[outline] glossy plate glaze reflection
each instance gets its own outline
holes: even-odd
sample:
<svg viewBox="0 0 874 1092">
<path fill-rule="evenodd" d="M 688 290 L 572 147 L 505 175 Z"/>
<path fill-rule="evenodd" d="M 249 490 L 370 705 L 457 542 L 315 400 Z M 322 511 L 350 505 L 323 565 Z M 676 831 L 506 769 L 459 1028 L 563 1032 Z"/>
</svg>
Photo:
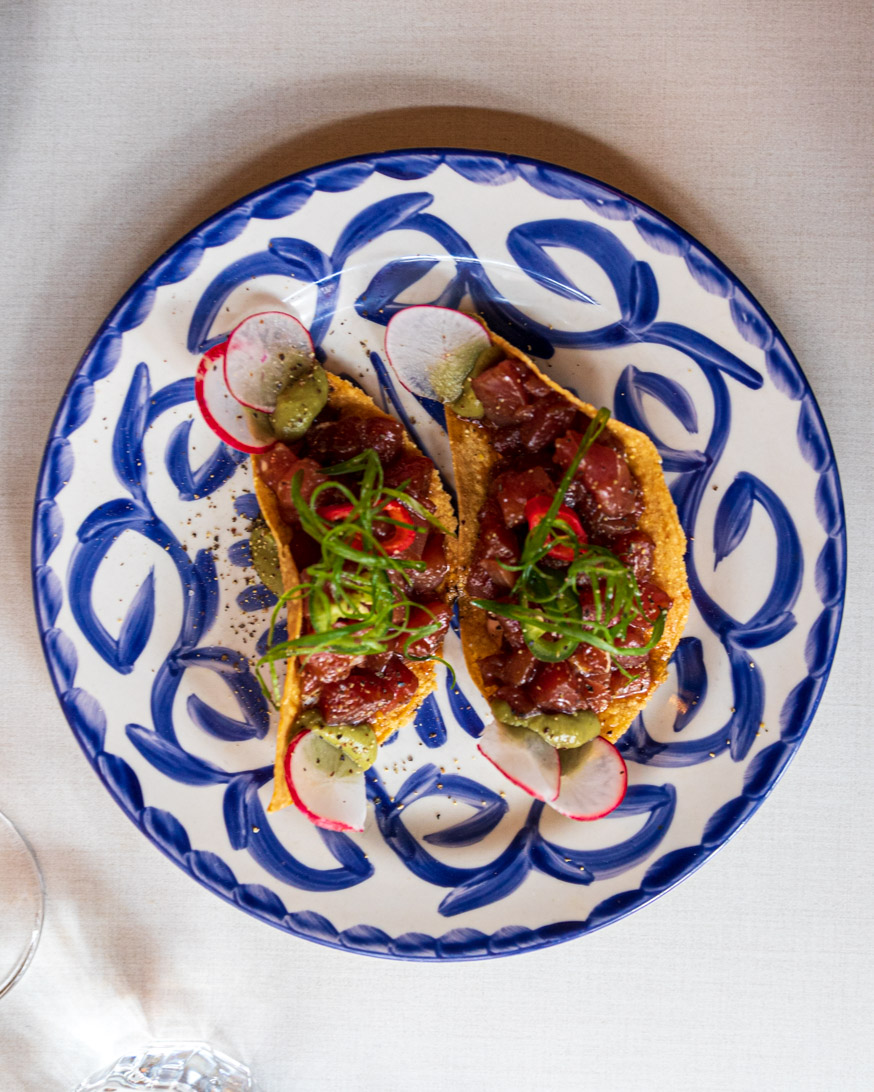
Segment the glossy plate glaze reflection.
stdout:
<svg viewBox="0 0 874 1092">
<path fill-rule="evenodd" d="M 358 952 L 408 959 L 465 959 L 503 955 L 567 940 L 610 923 L 660 895 L 698 867 L 746 821 L 777 781 L 813 718 L 834 652 L 844 595 L 845 541 L 840 486 L 829 439 L 805 377 L 767 315 L 722 264 L 674 224 L 623 194 L 565 169 L 523 158 L 458 150 L 383 153 L 319 167 L 276 183 L 221 212 L 173 247 L 128 292 L 96 335 L 66 392 L 48 442 L 38 490 L 33 537 L 34 588 L 45 653 L 64 712 L 88 759 L 124 811 L 158 847 L 202 885 L 262 920 L 300 937 Z M 474 307 L 493 329 L 531 352 L 554 378 L 654 438 L 688 537 L 693 611 L 667 681 L 621 743 L 631 786 L 622 805 L 605 820 L 581 824 L 562 818 L 507 783 L 475 749 L 484 708 L 464 672 L 456 634 L 446 641 L 459 684 L 445 678 L 411 725 L 383 748 L 369 777 L 370 815 L 362 836 L 320 831 L 292 808 L 268 817 L 274 723 L 249 665 L 264 643 L 273 595 L 248 570 L 247 527 L 257 510 L 246 457 L 219 444 L 195 410 L 192 376 L 200 356 L 249 313 L 286 309 L 310 328 L 319 356 L 397 415 L 452 482 L 441 407 L 400 389 L 384 363 L 383 327 L 397 308 L 421 302 Z"/>
</svg>

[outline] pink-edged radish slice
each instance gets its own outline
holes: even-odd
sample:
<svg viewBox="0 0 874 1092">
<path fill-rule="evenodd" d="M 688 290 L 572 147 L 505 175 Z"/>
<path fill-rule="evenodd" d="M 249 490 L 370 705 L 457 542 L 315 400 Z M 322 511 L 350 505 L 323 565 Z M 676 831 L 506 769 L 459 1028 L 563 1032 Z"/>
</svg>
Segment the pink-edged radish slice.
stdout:
<svg viewBox="0 0 874 1092">
<path fill-rule="evenodd" d="M 312 366 L 315 361 L 313 344 L 308 331 L 295 317 L 283 312 L 263 312 L 244 319 L 232 332 L 227 342 L 224 370 L 228 390 L 242 405 L 264 413 L 271 413 L 276 407 L 277 397 L 293 373 Z"/>
<path fill-rule="evenodd" d="M 229 392 L 224 379 L 225 343 L 220 343 L 207 352 L 199 362 L 195 377 L 195 395 L 204 420 L 221 440 L 237 450 L 253 454 L 267 451 L 275 444 L 275 438 L 267 429 L 259 430 L 257 421 Z"/>
<path fill-rule="evenodd" d="M 551 806 L 562 814 L 574 820 L 593 820 L 603 817 L 619 805 L 624 797 L 627 786 L 627 769 L 624 761 L 614 745 L 600 736 L 581 747 L 560 752 L 561 762 L 560 790 L 557 797 L 551 801 Z"/>
<path fill-rule="evenodd" d="M 445 402 L 453 402 L 461 395 L 464 380 L 473 368 L 480 353 L 490 345 L 489 335 L 482 325 L 473 318 L 454 310 L 433 305 L 410 306 L 394 314 L 387 326 L 385 336 L 385 350 L 390 364 L 402 385 L 413 394 Z"/>
<path fill-rule="evenodd" d="M 558 796 L 560 781 L 560 764 L 558 751 L 532 730 L 523 727 L 509 726 L 494 720 L 486 725 L 480 737 L 478 747 L 481 753 L 513 783 L 538 799 L 551 802 Z"/>
<path fill-rule="evenodd" d="M 312 730 L 306 730 L 295 737 L 289 746 L 285 758 L 285 777 L 294 803 L 316 826 L 333 831 L 363 831 L 366 817 L 366 784 L 364 772 L 350 759 Z"/>
</svg>

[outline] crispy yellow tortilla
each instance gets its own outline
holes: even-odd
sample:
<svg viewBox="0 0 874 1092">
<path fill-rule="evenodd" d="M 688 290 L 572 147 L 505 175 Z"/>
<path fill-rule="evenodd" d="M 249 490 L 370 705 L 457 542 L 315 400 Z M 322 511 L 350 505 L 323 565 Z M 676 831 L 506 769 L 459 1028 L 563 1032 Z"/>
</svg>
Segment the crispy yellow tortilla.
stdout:
<svg viewBox="0 0 874 1092">
<path fill-rule="evenodd" d="M 646 506 L 638 524 L 655 542 L 652 580 L 673 599 L 662 637 L 650 654 L 652 681 L 647 693 L 616 700 L 599 717 L 602 735 L 611 740 L 619 739 L 667 675 L 667 665 L 685 627 L 691 600 L 684 561 L 686 540 L 662 472 L 660 456 L 650 439 L 639 431 L 611 418 L 605 427 L 621 441 L 629 465 L 642 488 Z M 491 448 L 486 431 L 468 419 L 459 417 L 447 406 L 447 427 L 455 472 L 459 511 L 458 573 L 465 574 L 470 567 L 478 535 L 478 514 L 486 497 L 491 470 L 502 458 Z M 500 649 L 501 639 L 488 633 L 486 613 L 470 604 L 461 576 L 459 601 L 461 642 L 468 670 L 477 688 L 487 699 L 498 687 L 485 685 L 478 665 L 481 660 Z M 550 379 L 525 354 L 491 331 L 491 340 L 509 356 L 521 362 L 541 380 L 589 416 L 595 416 L 597 408 L 583 402 Z"/>
<path fill-rule="evenodd" d="M 293 803 L 285 778 L 284 763 L 286 751 L 294 735 L 294 726 L 302 708 L 300 675 L 297 657 L 288 660 L 278 725 L 274 767 L 274 792 L 267 811 L 275 811 Z M 293 556 L 293 529 L 282 521 L 276 496 L 259 475 L 256 458 L 252 462 L 255 490 L 262 514 L 277 542 L 283 583 L 286 590 L 297 585 L 301 579 Z M 419 686 L 413 698 L 403 706 L 375 718 L 373 725 L 378 741 L 382 742 L 410 720 L 426 697 L 436 687 L 436 670 L 433 662 L 408 662 L 408 666 L 418 678 Z M 370 397 L 350 382 L 328 373 L 330 388 L 328 405 L 342 414 L 353 414 L 365 418 L 392 419 L 375 405 Z M 433 470 L 430 498 L 435 508 L 435 518 L 451 533 L 455 532 L 456 520 L 451 501 L 442 486 L 438 472 Z M 302 603 L 296 599 L 288 604 L 287 623 L 289 641 L 300 635 L 302 623 Z M 448 581 L 454 584 L 456 567 L 454 538 L 446 537 L 446 547 L 450 568 Z M 408 453 L 422 454 L 405 432 L 404 447 Z"/>
</svg>

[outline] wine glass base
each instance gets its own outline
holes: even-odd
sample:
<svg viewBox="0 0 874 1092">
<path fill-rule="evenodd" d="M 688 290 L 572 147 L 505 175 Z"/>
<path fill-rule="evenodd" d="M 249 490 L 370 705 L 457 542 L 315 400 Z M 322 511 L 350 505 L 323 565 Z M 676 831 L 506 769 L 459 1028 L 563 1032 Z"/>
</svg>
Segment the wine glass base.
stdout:
<svg viewBox="0 0 874 1092">
<path fill-rule="evenodd" d="M 0 998 L 12 988 L 28 968 L 38 945 L 42 929 L 45 899 L 43 879 L 39 867 L 31 849 L 12 822 L 0 811 L 0 923 Z"/>
<path fill-rule="evenodd" d="M 256 1092 L 249 1068 L 202 1042 L 159 1042 L 144 1048 L 137 1053 L 124 1056 L 93 1075 L 77 1087 L 76 1092 L 121 1092 L 127 1090 L 162 1092 Z"/>
</svg>

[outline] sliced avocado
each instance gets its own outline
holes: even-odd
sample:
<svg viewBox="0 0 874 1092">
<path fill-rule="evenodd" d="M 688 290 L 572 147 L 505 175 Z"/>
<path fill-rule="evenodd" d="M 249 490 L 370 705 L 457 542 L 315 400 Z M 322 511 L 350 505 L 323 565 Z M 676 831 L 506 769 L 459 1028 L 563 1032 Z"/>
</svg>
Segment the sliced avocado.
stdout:
<svg viewBox="0 0 874 1092">
<path fill-rule="evenodd" d="M 484 406 L 473 390 L 470 378 L 464 380 L 462 387 L 462 393 L 456 401 L 450 404 L 457 416 L 472 419 L 481 419 L 484 415 Z"/>
<path fill-rule="evenodd" d="M 557 749 L 576 748 L 590 741 L 600 734 L 600 723 L 596 715 L 589 710 L 584 710 L 573 714 L 559 713 L 545 713 L 524 717 L 514 712 L 506 701 L 495 700 L 491 702 L 492 711 L 496 719 L 503 724 L 527 728 L 534 731 Z"/>
<path fill-rule="evenodd" d="M 338 748 L 356 765 L 362 770 L 368 770 L 376 760 L 378 743 L 374 729 L 368 724 L 351 726 L 343 725 L 326 725 L 322 723 L 314 723 L 309 726 L 327 742 Z"/>
<path fill-rule="evenodd" d="M 275 539 L 264 521 L 259 519 L 253 525 L 250 533 L 249 548 L 253 566 L 262 583 L 278 596 L 282 594 L 284 589 L 280 566 L 278 549 Z"/>
<path fill-rule="evenodd" d="M 250 429 L 253 436 L 257 437 L 268 436 L 274 433 L 270 414 L 261 412 L 248 407 L 244 407 L 244 411 L 250 422 Z"/>
<path fill-rule="evenodd" d="M 278 396 L 275 408 L 269 419 L 273 433 L 278 440 L 288 443 L 302 438 L 327 402 L 329 391 L 327 376 L 320 364 L 314 364 L 309 372 L 294 377 L 283 389 Z"/>
<path fill-rule="evenodd" d="M 378 742 L 371 724 L 351 725 L 325 725 L 320 711 L 316 708 L 310 708 L 303 711 L 295 723 L 294 728 L 295 735 L 308 730 L 314 731 L 326 742 L 340 750 L 359 768 L 363 770 L 369 769 L 375 761 L 378 749 Z"/>
<path fill-rule="evenodd" d="M 484 415 L 484 406 L 473 390 L 471 380 L 475 378 L 488 368 L 502 360 L 506 355 L 500 347 L 495 344 L 491 344 L 481 351 L 472 367 L 463 382 L 461 395 L 450 405 L 457 416 L 473 419 L 481 419 Z"/>
</svg>

